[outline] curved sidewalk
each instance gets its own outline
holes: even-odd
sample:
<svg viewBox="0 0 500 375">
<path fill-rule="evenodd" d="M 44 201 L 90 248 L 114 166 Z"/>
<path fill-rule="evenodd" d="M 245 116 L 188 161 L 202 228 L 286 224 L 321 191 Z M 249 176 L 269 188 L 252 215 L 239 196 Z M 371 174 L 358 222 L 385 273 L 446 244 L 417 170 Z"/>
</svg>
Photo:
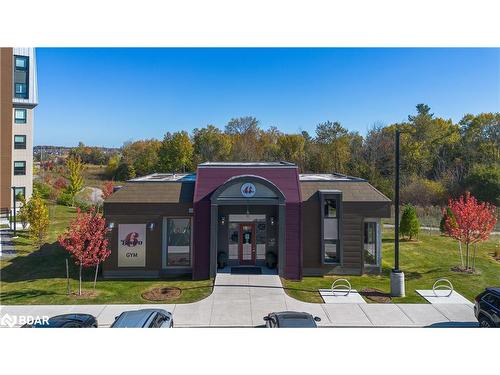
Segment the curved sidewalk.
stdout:
<svg viewBox="0 0 500 375">
<path fill-rule="evenodd" d="M 320 326 L 327 327 L 478 327 L 471 305 L 443 304 L 438 305 L 424 304 L 316 304 L 302 302 L 286 295 L 278 275 L 235 275 L 220 273 L 216 278 L 213 293 L 203 300 L 194 303 L 184 304 L 95 305 L 47 305 L 1 306 L 0 319 L 7 314 L 11 316 L 27 315 L 34 316 L 50 316 L 73 312 L 89 313 L 96 316 L 101 327 L 108 327 L 122 311 L 153 307 L 163 308 L 173 313 L 175 327 L 255 327 L 264 325 L 263 317 L 270 312 L 287 310 L 304 311 L 321 318 Z"/>
</svg>

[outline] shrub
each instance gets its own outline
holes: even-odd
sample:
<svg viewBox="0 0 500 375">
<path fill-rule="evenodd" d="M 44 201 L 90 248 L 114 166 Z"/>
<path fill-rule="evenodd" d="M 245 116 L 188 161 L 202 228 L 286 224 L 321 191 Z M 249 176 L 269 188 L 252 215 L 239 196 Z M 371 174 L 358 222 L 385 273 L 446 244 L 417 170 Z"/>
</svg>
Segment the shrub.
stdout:
<svg viewBox="0 0 500 375">
<path fill-rule="evenodd" d="M 34 194 L 35 192 L 43 199 L 48 199 L 52 189 L 50 185 L 46 183 L 38 181 L 35 181 L 33 185 Z"/>
<path fill-rule="evenodd" d="M 270 251 L 266 253 L 266 263 L 267 267 L 272 269 L 276 267 L 277 262 L 277 258 L 275 253 Z"/>
<path fill-rule="evenodd" d="M 66 180 L 64 178 L 60 177 L 54 182 L 53 186 L 55 189 L 62 190 L 67 188 L 68 184 Z"/>
<path fill-rule="evenodd" d="M 405 205 L 399 226 L 401 236 L 408 236 L 410 240 L 414 237 L 417 237 L 419 232 L 420 226 L 417 216 L 416 210 L 414 206 L 407 204 L 409 205 Z"/>
<path fill-rule="evenodd" d="M 415 205 L 423 206 L 440 205 L 444 203 L 446 198 L 446 190 L 442 183 L 422 178 L 413 178 L 408 184 L 402 186 L 401 195 L 401 202 L 408 203 Z"/>
<path fill-rule="evenodd" d="M 227 262 L 227 257 L 228 259 L 226 252 L 220 251 L 219 253 L 218 251 L 217 258 L 218 268 L 223 268 L 226 266 Z"/>
<path fill-rule="evenodd" d="M 133 166 L 125 162 L 122 162 L 118 167 L 115 174 L 115 179 L 119 181 L 125 181 L 134 178 L 136 174 L 135 170 Z"/>
<path fill-rule="evenodd" d="M 29 237 L 36 245 L 40 246 L 46 239 L 48 235 L 49 217 L 48 209 L 42 198 L 35 192 L 31 198 L 23 207 L 23 219 L 29 223 Z"/>
<path fill-rule="evenodd" d="M 64 192 L 61 192 L 57 199 L 57 203 L 61 205 L 68 206 L 72 206 L 73 202 L 73 198 L 71 194 L 66 191 L 62 191 Z"/>
<path fill-rule="evenodd" d="M 455 222 L 453 213 L 449 207 L 446 207 L 446 209 L 443 209 L 443 213 L 439 226 L 440 231 L 442 234 L 446 234 L 447 232 L 446 225 L 446 221 L 449 216 L 453 222 Z"/>
</svg>

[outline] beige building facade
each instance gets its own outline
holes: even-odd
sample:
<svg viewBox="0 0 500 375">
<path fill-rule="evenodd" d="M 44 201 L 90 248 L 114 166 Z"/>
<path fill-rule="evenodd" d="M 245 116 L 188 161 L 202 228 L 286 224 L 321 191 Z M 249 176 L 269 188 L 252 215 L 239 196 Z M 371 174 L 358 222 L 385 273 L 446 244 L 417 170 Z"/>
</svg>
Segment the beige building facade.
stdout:
<svg viewBox="0 0 500 375">
<path fill-rule="evenodd" d="M 0 48 L 0 123 L 1 127 L 0 144 L 1 161 L 0 166 L 0 209 L 3 215 L 12 210 L 14 194 L 24 196 L 29 200 L 33 191 L 33 144 L 34 110 L 38 103 L 35 48 Z"/>
</svg>

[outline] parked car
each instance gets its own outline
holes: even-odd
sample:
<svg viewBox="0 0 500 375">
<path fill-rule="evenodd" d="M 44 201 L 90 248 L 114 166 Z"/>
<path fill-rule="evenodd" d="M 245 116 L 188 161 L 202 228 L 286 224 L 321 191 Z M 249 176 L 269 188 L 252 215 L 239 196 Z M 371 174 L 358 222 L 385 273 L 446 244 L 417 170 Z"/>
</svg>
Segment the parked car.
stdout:
<svg viewBox="0 0 500 375">
<path fill-rule="evenodd" d="M 500 287 L 489 287 L 475 298 L 475 302 L 474 309 L 475 315 L 478 320 L 480 327 L 500 327 Z"/>
<path fill-rule="evenodd" d="M 269 314 L 263 318 L 266 323 L 266 328 L 316 328 L 317 326 L 316 322 L 320 322 L 321 319 L 310 314 L 305 312 L 283 311 L 285 312 L 273 312 Z"/>
<path fill-rule="evenodd" d="M 111 328 L 173 328 L 173 317 L 171 313 L 162 309 L 143 309 L 139 310 L 126 311 L 120 314 L 115 320 L 111 326 Z"/>
<path fill-rule="evenodd" d="M 47 322 L 42 321 L 32 324 L 26 324 L 21 327 L 24 328 L 97 328 L 98 326 L 97 319 L 93 316 L 89 314 L 65 314 L 56 316 L 49 318 Z"/>
</svg>

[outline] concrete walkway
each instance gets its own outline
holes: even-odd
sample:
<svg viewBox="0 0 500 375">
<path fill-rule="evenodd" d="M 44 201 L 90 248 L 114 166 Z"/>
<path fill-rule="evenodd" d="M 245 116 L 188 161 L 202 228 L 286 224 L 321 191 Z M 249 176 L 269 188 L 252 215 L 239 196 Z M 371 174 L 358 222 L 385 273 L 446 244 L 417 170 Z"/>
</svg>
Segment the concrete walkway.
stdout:
<svg viewBox="0 0 500 375">
<path fill-rule="evenodd" d="M 15 247 L 12 241 L 13 235 L 13 231 L 7 228 L 1 228 L 0 231 L 0 257 L 4 257 L 7 256 L 11 257 L 16 255 L 16 252 Z"/>
<path fill-rule="evenodd" d="M 264 325 L 263 317 L 270 312 L 288 310 L 308 312 L 321 318 L 320 326 L 327 327 L 474 327 L 478 326 L 471 305 L 449 304 L 436 305 L 426 304 L 317 304 L 301 302 L 285 294 L 278 275 L 232 275 L 228 273 L 219 273 L 216 278 L 213 293 L 208 297 L 198 302 L 187 304 L 151 304 L 129 305 L 57 305 L 1 306 L 0 311 L 0 319 L 7 314 L 12 317 L 21 315 L 48 316 L 72 312 L 89 313 L 96 316 L 101 327 L 108 327 L 122 311 L 153 307 L 163 308 L 173 313 L 175 327 L 255 327 Z"/>
</svg>

